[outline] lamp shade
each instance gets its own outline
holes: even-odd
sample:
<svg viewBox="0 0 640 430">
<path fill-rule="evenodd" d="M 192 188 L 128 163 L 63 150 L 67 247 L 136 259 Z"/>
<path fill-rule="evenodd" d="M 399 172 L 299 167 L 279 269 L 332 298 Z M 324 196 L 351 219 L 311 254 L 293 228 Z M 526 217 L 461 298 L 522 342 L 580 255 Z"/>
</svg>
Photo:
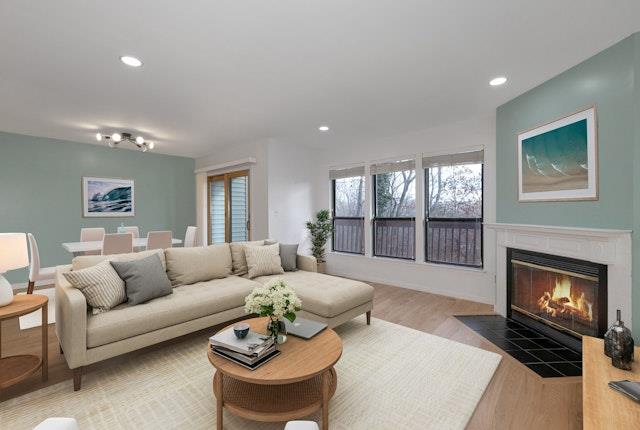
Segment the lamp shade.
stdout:
<svg viewBox="0 0 640 430">
<path fill-rule="evenodd" d="M 24 233 L 0 233 L 0 273 L 29 266 L 29 260 L 28 256 L 26 234 Z"/>
</svg>

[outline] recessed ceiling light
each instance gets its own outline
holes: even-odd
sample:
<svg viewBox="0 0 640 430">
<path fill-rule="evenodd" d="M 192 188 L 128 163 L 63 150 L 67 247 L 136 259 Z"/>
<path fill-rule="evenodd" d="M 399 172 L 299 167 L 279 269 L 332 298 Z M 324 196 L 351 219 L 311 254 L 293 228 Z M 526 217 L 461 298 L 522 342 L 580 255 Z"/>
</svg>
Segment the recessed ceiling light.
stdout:
<svg viewBox="0 0 640 430">
<path fill-rule="evenodd" d="M 318 130 L 322 132 L 326 132 L 330 130 L 329 126 L 323 125 L 318 127 Z"/>
<path fill-rule="evenodd" d="M 497 77 L 491 80 L 489 83 L 492 86 L 498 86 L 502 85 L 507 82 L 507 78 L 503 76 L 499 76 L 501 77 Z"/>
<path fill-rule="evenodd" d="M 121 56 L 120 59 L 123 63 L 129 66 L 134 67 L 139 67 L 142 65 L 142 61 L 135 57 L 129 56 Z"/>
</svg>

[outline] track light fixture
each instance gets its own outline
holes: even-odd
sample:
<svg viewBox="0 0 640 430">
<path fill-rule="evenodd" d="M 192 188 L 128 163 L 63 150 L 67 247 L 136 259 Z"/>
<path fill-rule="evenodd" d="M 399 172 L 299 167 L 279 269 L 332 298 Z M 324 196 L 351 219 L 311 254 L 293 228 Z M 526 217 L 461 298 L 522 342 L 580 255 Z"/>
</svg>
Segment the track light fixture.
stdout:
<svg viewBox="0 0 640 430">
<path fill-rule="evenodd" d="M 111 135 L 104 135 L 100 133 L 96 133 L 96 141 L 107 141 L 109 147 L 116 148 L 120 142 L 127 141 L 135 145 L 140 151 L 145 152 L 154 149 L 155 145 L 154 142 L 145 140 L 142 136 L 138 136 L 134 138 L 131 133 L 125 132 L 120 133 L 114 133 Z"/>
</svg>

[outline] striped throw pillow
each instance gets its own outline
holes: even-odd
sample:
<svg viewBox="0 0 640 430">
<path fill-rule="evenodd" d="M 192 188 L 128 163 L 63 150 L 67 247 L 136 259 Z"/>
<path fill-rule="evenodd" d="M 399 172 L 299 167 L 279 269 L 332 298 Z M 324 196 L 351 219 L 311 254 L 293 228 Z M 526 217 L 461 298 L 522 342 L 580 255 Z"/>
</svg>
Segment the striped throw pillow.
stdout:
<svg viewBox="0 0 640 430">
<path fill-rule="evenodd" d="M 251 279 L 260 276 L 285 273 L 281 264 L 281 259 L 279 253 L 279 244 L 276 243 L 272 245 L 258 246 L 245 246 L 244 249 L 248 267 L 248 277 Z"/>
<path fill-rule="evenodd" d="M 109 261 L 104 261 L 96 265 L 82 270 L 64 273 L 65 277 L 72 286 L 80 290 L 84 295 L 88 303 L 93 309 L 93 314 L 105 312 L 126 301 L 125 284 L 111 265 Z"/>
</svg>

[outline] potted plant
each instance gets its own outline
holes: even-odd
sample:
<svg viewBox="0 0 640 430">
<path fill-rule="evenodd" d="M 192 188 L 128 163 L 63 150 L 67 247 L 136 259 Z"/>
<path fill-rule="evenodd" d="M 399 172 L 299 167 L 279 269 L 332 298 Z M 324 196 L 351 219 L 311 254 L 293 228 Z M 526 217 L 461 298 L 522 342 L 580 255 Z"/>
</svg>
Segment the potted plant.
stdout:
<svg viewBox="0 0 640 430">
<path fill-rule="evenodd" d="M 333 230 L 333 226 L 329 210 L 321 210 L 316 215 L 315 221 L 309 221 L 306 223 L 306 227 L 309 231 L 311 236 L 311 246 L 312 255 L 317 259 L 317 271 L 320 273 L 326 273 L 325 248 L 327 242 Z"/>
</svg>

